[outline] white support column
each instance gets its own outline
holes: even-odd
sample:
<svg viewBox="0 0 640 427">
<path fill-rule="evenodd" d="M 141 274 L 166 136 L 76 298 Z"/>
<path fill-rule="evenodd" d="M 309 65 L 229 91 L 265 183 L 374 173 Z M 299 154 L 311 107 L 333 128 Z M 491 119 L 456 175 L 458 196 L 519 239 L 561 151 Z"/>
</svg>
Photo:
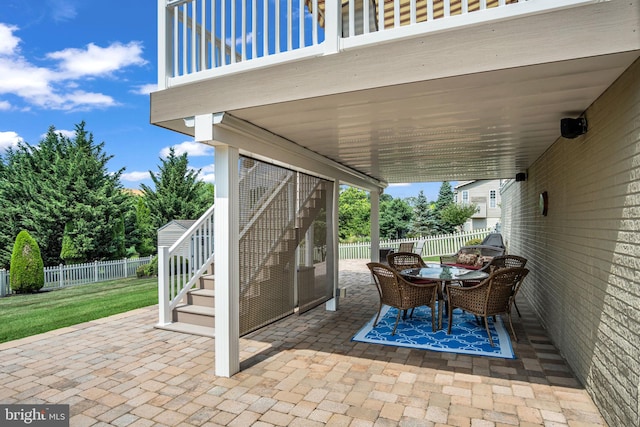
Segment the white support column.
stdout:
<svg viewBox="0 0 640 427">
<path fill-rule="evenodd" d="M 229 377 L 239 371 L 239 233 L 239 202 L 238 198 L 239 190 L 239 181 L 238 170 L 239 152 L 237 148 L 219 145 L 215 147 L 215 162 L 216 180 L 215 203 L 214 235 L 215 247 L 215 281 L 215 372 L 216 376 Z"/>
<path fill-rule="evenodd" d="M 337 311 L 339 306 L 339 271 L 338 232 L 338 215 L 339 193 L 339 182 L 335 181 L 327 190 L 327 256 L 326 260 L 327 266 L 327 276 L 328 280 L 332 280 L 333 288 L 333 299 L 327 301 L 325 306 L 327 311 Z"/>
<path fill-rule="evenodd" d="M 372 262 L 380 262 L 380 231 L 379 222 L 380 212 L 379 205 L 380 195 L 378 189 L 370 191 L 370 198 L 371 210 L 370 219 L 371 251 L 370 258 Z"/>
</svg>

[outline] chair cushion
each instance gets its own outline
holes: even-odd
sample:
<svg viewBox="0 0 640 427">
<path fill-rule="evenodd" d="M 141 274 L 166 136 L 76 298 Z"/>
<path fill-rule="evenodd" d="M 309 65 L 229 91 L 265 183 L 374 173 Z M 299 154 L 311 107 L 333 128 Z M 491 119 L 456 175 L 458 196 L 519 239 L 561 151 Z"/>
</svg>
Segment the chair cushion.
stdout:
<svg viewBox="0 0 640 427">
<path fill-rule="evenodd" d="M 456 264 L 460 264 L 464 265 L 471 266 L 475 265 L 479 255 L 467 253 L 462 253 L 458 255 L 456 260 Z"/>
</svg>

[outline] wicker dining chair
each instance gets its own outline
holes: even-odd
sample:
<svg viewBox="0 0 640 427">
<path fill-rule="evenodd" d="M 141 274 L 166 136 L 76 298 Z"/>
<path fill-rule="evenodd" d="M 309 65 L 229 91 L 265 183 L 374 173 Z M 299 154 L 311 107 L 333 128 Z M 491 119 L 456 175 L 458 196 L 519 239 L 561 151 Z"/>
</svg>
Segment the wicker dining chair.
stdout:
<svg viewBox="0 0 640 427">
<path fill-rule="evenodd" d="M 489 273 L 498 269 L 511 268 L 524 268 L 528 260 L 523 257 L 509 254 L 505 255 L 494 257 L 489 264 L 481 269 Z M 521 317 L 519 310 L 515 301 L 515 293 L 514 293 L 512 302 L 514 306 L 519 317 Z"/>
<path fill-rule="evenodd" d="M 456 285 L 447 285 L 449 323 L 448 328 L 448 334 L 450 334 L 453 321 L 453 310 L 458 307 L 470 313 L 484 318 L 484 324 L 491 346 L 494 346 L 488 324 L 488 318 L 498 315 L 507 314 L 511 331 L 516 342 L 517 337 L 513 328 L 511 317 L 511 308 L 513 300 L 518 290 L 529 271 L 525 268 L 507 268 L 493 271 L 489 277 L 476 286 L 470 287 L 463 287 Z"/>
<path fill-rule="evenodd" d="M 384 264 L 371 262 L 367 264 L 373 276 L 375 284 L 380 296 L 380 303 L 378 313 L 374 322 L 374 327 L 378 324 L 383 304 L 398 309 L 398 312 L 392 334 L 394 336 L 402 312 L 416 307 L 427 306 L 431 307 L 432 326 L 432 330 L 436 332 L 436 315 L 437 283 L 419 284 L 412 283 L 406 280 L 395 270 Z"/>
<path fill-rule="evenodd" d="M 415 242 L 403 242 L 405 243 L 400 243 L 399 247 L 398 252 L 413 252 L 413 249 Z"/>
<path fill-rule="evenodd" d="M 388 265 L 394 269 L 399 272 L 406 269 L 418 268 L 422 268 L 426 267 L 426 264 L 420 255 L 412 252 L 396 252 L 387 254 L 387 261 Z"/>
</svg>

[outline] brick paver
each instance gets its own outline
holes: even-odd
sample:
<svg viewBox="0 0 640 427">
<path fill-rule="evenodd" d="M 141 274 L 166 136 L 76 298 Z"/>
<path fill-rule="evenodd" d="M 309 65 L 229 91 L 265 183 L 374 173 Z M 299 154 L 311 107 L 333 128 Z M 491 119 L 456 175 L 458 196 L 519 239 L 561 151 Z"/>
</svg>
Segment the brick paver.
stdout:
<svg viewBox="0 0 640 427">
<path fill-rule="evenodd" d="M 406 349 L 352 342 L 351 337 L 377 312 L 378 298 L 363 260 L 341 261 L 340 286 L 348 288 L 337 312 L 328 312 L 321 306 L 299 316 L 292 316 L 241 338 L 241 372 L 230 378 L 215 377 L 212 339 L 155 329 L 157 306 L 145 308 L 0 345 L 0 403 L 69 403 L 72 426 L 125 426 L 129 427 L 168 426 L 396 426 L 536 426 L 606 425 L 588 394 L 580 385 L 523 300 L 518 302 L 523 318 L 513 317 L 519 341 L 513 343 L 516 359 L 509 360 Z"/>
</svg>

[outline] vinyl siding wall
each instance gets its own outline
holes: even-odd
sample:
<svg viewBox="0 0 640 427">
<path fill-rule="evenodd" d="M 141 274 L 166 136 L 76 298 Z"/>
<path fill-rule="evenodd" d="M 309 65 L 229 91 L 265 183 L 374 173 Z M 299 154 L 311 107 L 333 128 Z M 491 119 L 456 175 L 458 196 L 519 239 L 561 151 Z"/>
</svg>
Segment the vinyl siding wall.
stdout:
<svg viewBox="0 0 640 427">
<path fill-rule="evenodd" d="M 503 232 L 509 252 L 527 257 L 531 273 L 523 285 L 522 292 L 532 305 L 555 343 L 596 402 L 610 426 L 640 426 L 639 408 L 640 342 L 640 59 L 628 69 L 585 113 L 590 128 L 587 134 L 572 140 L 561 138 L 529 168 L 527 182 L 509 182 L 502 194 Z M 548 191 L 548 217 L 539 213 L 539 193 Z"/>
</svg>

